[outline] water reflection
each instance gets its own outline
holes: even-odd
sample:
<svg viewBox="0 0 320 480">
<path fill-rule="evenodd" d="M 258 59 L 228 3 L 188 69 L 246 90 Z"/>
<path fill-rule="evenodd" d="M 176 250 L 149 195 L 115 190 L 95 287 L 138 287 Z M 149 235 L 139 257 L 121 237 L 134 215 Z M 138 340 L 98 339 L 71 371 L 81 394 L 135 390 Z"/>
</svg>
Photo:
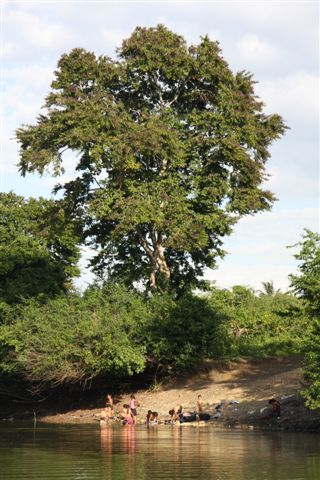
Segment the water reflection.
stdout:
<svg viewBox="0 0 320 480">
<path fill-rule="evenodd" d="M 157 425 L 148 427 L 140 426 L 105 426 L 101 429 L 95 425 L 89 426 L 40 426 L 35 433 L 33 429 L 12 427 L 0 428 L 0 447 L 1 479 L 10 480 L 33 480 L 37 478 L 47 480 L 146 480 L 150 478 L 157 480 L 271 480 L 318 480 L 320 476 L 320 437 L 316 435 L 295 434 L 276 432 L 265 433 L 252 431 L 226 430 L 219 430 L 209 427 L 201 428 Z"/>
<path fill-rule="evenodd" d="M 122 428 L 122 439 L 124 450 L 127 454 L 131 455 L 135 455 L 136 451 L 136 428 L 133 426 L 127 425 Z"/>
<path fill-rule="evenodd" d="M 101 448 L 103 450 L 101 451 L 110 455 L 112 454 L 112 448 L 113 432 L 113 428 L 109 425 L 105 425 L 100 428 Z"/>
<path fill-rule="evenodd" d="M 110 454 L 112 450 L 111 440 L 113 431 L 115 443 L 120 442 L 117 448 L 121 453 L 124 467 L 121 479 L 143 478 L 142 470 L 157 479 L 195 479 L 200 480 L 209 479 L 242 480 L 254 479 L 259 480 L 280 479 L 301 480 L 307 478 L 311 480 L 320 478 L 319 437 L 315 436 L 287 434 L 278 432 L 270 434 L 255 432 L 231 431 L 218 431 L 211 428 L 200 428 L 168 426 L 132 427 L 128 426 L 118 430 L 108 427 L 101 431 L 101 446 L 104 452 Z M 306 438 L 310 440 L 304 443 Z"/>
</svg>

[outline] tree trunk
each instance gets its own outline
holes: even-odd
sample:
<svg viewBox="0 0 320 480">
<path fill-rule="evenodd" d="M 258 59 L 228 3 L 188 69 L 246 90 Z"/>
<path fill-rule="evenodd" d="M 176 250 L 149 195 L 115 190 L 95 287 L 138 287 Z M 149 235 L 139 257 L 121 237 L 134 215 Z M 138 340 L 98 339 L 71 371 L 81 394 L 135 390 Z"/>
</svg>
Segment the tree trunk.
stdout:
<svg viewBox="0 0 320 480">
<path fill-rule="evenodd" d="M 167 281 L 168 280 L 169 280 L 171 276 L 171 272 L 166 261 L 164 253 L 164 249 L 162 245 L 158 245 L 157 249 L 158 253 L 158 258 L 157 260 L 159 267 L 160 272 L 163 273 Z"/>
<path fill-rule="evenodd" d="M 151 267 L 151 271 L 149 277 L 150 288 L 155 291 L 157 287 L 157 271 L 164 275 L 165 279 L 169 281 L 171 276 L 171 272 L 166 260 L 164 252 L 164 248 L 162 244 L 162 237 L 160 233 L 158 233 L 151 229 L 150 234 L 152 245 L 150 245 L 150 241 L 147 240 L 146 236 L 139 232 L 139 236 L 141 244 L 143 248 L 150 260 Z"/>
</svg>

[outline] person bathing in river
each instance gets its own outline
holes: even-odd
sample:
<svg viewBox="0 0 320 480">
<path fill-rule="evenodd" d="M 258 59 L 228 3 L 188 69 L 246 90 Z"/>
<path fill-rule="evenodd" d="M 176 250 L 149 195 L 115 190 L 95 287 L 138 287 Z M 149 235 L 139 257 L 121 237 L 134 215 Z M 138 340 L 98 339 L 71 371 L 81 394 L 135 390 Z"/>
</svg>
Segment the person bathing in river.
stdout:
<svg viewBox="0 0 320 480">
<path fill-rule="evenodd" d="M 196 419 L 196 415 L 189 412 L 185 412 L 182 405 L 178 405 L 169 411 L 169 413 L 170 417 L 171 415 L 170 421 L 171 423 L 175 423 L 178 421 L 181 423 L 193 421 L 197 420 Z"/>
<path fill-rule="evenodd" d="M 176 406 L 170 410 L 169 409 L 170 421 L 171 423 L 175 423 L 175 422 L 180 420 L 180 417 L 183 413 L 183 409 L 182 405 L 178 405 Z"/>
<path fill-rule="evenodd" d="M 158 412 L 152 412 L 153 418 L 153 424 L 158 424 L 159 422 L 159 417 Z"/>
<path fill-rule="evenodd" d="M 154 418 L 153 417 L 153 412 L 150 410 L 148 410 L 146 418 L 146 423 L 147 425 L 152 423 Z"/>
<path fill-rule="evenodd" d="M 113 400 L 111 396 L 111 395 L 108 394 L 106 398 L 106 405 L 104 409 L 101 413 L 100 416 L 100 420 L 105 422 L 108 423 L 109 423 L 110 420 L 114 418 L 113 404 Z"/>
<path fill-rule="evenodd" d="M 146 423 L 147 425 L 156 424 L 159 422 L 158 412 L 153 412 L 150 410 L 149 410 L 146 417 Z"/>
<path fill-rule="evenodd" d="M 130 409 L 132 413 L 134 421 L 134 423 L 136 423 L 137 411 L 138 402 L 137 401 L 134 394 L 131 394 L 130 399 Z"/>
<path fill-rule="evenodd" d="M 125 404 L 123 406 L 122 414 L 121 412 L 122 424 L 125 425 L 132 425 L 136 422 L 134 422 L 134 417 L 131 410 L 129 405 Z"/>
</svg>

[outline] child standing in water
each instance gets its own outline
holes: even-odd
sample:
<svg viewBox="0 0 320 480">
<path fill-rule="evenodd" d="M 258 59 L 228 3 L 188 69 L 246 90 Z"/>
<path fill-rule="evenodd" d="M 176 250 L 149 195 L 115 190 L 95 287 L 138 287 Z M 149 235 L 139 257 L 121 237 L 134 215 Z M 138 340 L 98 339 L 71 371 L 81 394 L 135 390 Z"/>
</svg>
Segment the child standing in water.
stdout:
<svg viewBox="0 0 320 480">
<path fill-rule="evenodd" d="M 131 411 L 133 416 L 133 420 L 134 424 L 136 423 L 137 411 L 138 402 L 137 401 L 134 394 L 131 394 L 130 399 L 130 409 Z"/>
</svg>

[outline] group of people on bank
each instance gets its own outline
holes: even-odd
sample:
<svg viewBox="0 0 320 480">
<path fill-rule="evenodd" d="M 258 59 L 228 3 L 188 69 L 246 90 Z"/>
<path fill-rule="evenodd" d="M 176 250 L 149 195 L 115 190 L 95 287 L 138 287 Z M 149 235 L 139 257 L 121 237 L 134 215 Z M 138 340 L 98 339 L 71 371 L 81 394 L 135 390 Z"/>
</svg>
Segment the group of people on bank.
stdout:
<svg viewBox="0 0 320 480">
<path fill-rule="evenodd" d="M 150 410 L 147 413 L 145 423 L 149 425 L 161 423 L 169 423 L 173 424 L 180 423 L 184 423 L 198 421 L 210 421 L 211 415 L 204 411 L 204 404 L 202 395 L 197 395 L 196 410 L 192 412 L 184 410 L 183 405 L 179 404 L 169 410 L 170 419 L 163 422 L 160 421 L 158 412 Z M 119 412 L 114 412 L 114 401 L 111 395 L 109 393 L 106 398 L 106 404 L 104 409 L 100 415 L 100 423 L 103 424 L 109 423 L 114 420 L 118 420 L 124 425 L 135 425 L 137 422 L 137 408 L 139 405 L 134 394 L 130 395 L 129 403 L 123 404 L 122 410 Z M 281 414 L 281 407 L 279 402 L 273 398 L 268 401 L 268 404 L 271 408 L 269 412 L 260 418 L 260 420 L 266 420 L 273 417 L 280 418 Z M 222 404 L 218 404 L 215 409 L 220 408 Z M 217 414 L 212 417 L 217 419 Z"/>
<path fill-rule="evenodd" d="M 123 404 L 122 410 L 119 412 L 115 412 L 114 407 L 114 401 L 111 395 L 109 393 L 106 398 L 106 404 L 104 409 L 100 415 L 100 421 L 102 424 L 109 423 L 114 420 L 118 420 L 124 425 L 134 425 L 137 421 L 137 408 L 139 405 L 134 394 L 131 394 L 129 403 Z M 204 406 L 202 396 L 198 394 L 196 405 L 196 412 L 186 412 L 181 404 L 177 405 L 169 410 L 170 419 L 163 423 L 173 423 L 171 424 L 189 422 L 199 420 L 210 420 L 210 415 L 204 412 Z M 156 411 L 148 410 L 145 422 L 148 425 L 161 423 L 158 412 Z"/>
<path fill-rule="evenodd" d="M 196 405 L 196 411 L 192 412 L 184 410 L 183 405 L 177 405 L 170 410 L 169 411 L 170 418 L 169 423 L 175 424 L 176 422 L 183 423 L 191 422 L 199 420 L 205 421 L 210 420 L 211 417 L 210 414 L 204 412 L 204 405 L 202 396 L 199 394 L 197 398 Z"/>
<path fill-rule="evenodd" d="M 138 404 L 134 394 L 131 394 L 129 404 L 123 404 L 122 411 L 118 412 L 114 412 L 114 401 L 111 395 L 109 393 L 106 398 L 106 405 L 104 409 L 100 415 L 100 423 L 108 423 L 114 420 L 120 420 L 123 425 L 134 425 L 136 422 L 137 412 L 137 408 Z"/>
</svg>

